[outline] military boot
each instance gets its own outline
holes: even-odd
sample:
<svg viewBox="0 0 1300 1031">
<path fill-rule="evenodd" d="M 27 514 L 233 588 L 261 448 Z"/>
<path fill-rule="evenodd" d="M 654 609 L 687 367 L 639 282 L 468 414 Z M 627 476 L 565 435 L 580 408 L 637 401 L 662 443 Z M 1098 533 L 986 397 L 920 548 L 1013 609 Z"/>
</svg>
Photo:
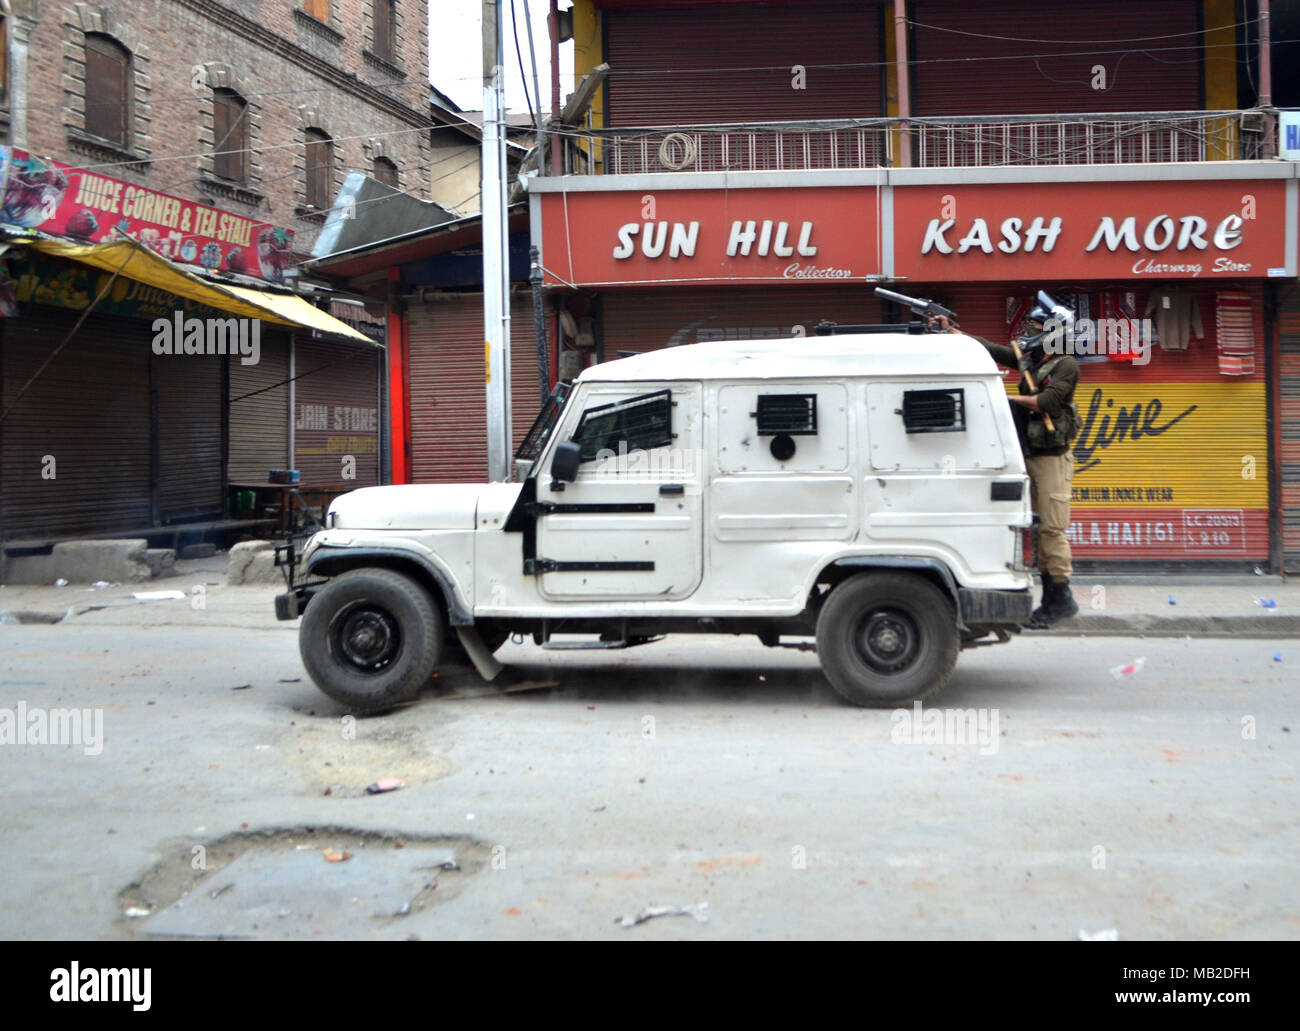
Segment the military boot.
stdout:
<svg viewBox="0 0 1300 1031">
<path fill-rule="evenodd" d="M 1032 615 L 1030 622 L 1026 624 L 1026 629 L 1046 629 L 1077 614 L 1079 609 L 1070 589 L 1068 580 L 1051 580 L 1049 587 L 1045 589 L 1043 606 Z"/>
<path fill-rule="evenodd" d="M 1041 572 L 1042 586 L 1042 597 L 1040 605 L 1034 609 L 1026 626 L 1031 629 L 1043 628 L 1048 625 L 1047 621 L 1049 603 L 1053 595 L 1052 590 L 1053 580 L 1048 572 Z"/>
<path fill-rule="evenodd" d="M 1057 581 L 1053 581 L 1054 599 L 1049 608 L 1048 619 L 1052 624 L 1070 618 L 1078 614 L 1079 608 L 1070 588 L 1068 578 Z"/>
</svg>

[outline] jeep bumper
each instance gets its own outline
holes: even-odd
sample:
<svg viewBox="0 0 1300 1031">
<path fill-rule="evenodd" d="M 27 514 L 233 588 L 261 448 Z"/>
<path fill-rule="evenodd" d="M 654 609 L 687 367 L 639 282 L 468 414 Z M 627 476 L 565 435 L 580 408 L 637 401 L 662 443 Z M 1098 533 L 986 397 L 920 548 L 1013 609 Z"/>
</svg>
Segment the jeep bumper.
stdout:
<svg viewBox="0 0 1300 1031">
<path fill-rule="evenodd" d="M 958 592 L 960 608 L 961 621 L 968 626 L 1009 625 L 1022 625 L 1028 622 L 1033 609 L 1033 599 L 1030 591 L 972 590 L 961 588 Z"/>
<path fill-rule="evenodd" d="M 290 620 L 300 617 L 311 599 L 320 588 L 320 584 L 313 585 L 301 586 L 276 596 L 274 601 L 277 620 Z"/>
</svg>

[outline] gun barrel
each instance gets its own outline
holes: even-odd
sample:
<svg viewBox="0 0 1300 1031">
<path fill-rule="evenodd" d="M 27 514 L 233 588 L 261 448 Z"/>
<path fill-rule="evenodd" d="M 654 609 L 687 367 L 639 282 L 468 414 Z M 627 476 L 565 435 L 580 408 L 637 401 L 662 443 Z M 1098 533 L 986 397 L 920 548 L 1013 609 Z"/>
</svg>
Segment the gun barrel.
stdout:
<svg viewBox="0 0 1300 1031">
<path fill-rule="evenodd" d="M 875 294 L 889 300 L 902 304 L 911 308 L 925 303 L 914 298 L 880 287 L 875 287 Z"/>
</svg>

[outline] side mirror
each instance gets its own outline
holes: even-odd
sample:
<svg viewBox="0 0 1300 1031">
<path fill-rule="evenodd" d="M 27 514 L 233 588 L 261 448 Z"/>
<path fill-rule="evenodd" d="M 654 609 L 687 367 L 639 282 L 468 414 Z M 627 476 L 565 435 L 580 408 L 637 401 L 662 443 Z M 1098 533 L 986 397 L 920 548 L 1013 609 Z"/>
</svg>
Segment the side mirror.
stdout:
<svg viewBox="0 0 1300 1031">
<path fill-rule="evenodd" d="M 554 479 L 565 482 L 575 482 L 581 462 L 582 449 L 580 444 L 574 441 L 561 441 L 556 446 L 551 466 L 551 474 Z"/>
</svg>

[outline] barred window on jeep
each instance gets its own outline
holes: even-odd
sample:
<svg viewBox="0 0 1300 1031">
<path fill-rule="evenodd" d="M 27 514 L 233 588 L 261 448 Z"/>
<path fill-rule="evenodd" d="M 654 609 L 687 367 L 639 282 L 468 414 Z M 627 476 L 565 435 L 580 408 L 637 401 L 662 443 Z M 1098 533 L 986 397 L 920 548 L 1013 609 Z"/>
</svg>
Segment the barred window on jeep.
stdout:
<svg viewBox="0 0 1300 1031">
<path fill-rule="evenodd" d="M 904 390 L 902 414 L 906 433 L 964 432 L 966 428 L 966 415 L 964 401 L 964 391 L 961 387 L 952 389 L 914 390 Z"/>
<path fill-rule="evenodd" d="M 671 444 L 671 391 L 664 390 L 611 404 L 594 407 L 584 411 L 572 440 L 581 445 L 581 462 L 595 461 L 603 450 L 615 455 L 637 450 L 648 451 Z"/>
<path fill-rule="evenodd" d="M 766 394 L 757 396 L 757 410 L 753 413 L 757 423 L 758 436 L 795 435 L 817 435 L 817 394 Z"/>
</svg>

